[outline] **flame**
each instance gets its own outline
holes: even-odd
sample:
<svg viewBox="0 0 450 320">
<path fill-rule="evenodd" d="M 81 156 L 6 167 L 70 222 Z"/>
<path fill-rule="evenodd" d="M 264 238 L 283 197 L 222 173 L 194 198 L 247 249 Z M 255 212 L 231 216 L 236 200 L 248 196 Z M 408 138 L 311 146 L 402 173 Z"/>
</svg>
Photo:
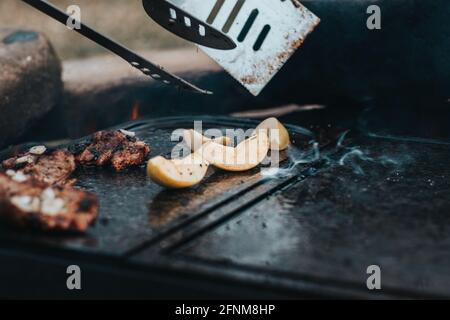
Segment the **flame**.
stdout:
<svg viewBox="0 0 450 320">
<path fill-rule="evenodd" d="M 139 115 L 140 107 L 139 103 L 135 103 L 133 107 L 132 108 L 130 118 L 131 120 L 135 120 L 139 119 Z"/>
</svg>

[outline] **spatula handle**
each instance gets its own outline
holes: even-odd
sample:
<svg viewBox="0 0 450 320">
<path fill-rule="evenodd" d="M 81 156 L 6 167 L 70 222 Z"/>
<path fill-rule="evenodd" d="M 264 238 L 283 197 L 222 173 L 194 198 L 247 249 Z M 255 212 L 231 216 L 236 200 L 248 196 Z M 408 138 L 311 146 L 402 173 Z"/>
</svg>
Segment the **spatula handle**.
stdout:
<svg viewBox="0 0 450 320">
<path fill-rule="evenodd" d="M 172 85 L 188 90 L 204 94 L 211 94 L 211 92 L 199 88 L 189 82 L 170 73 L 164 70 L 160 66 L 156 65 L 113 40 L 101 34 L 78 20 L 80 28 L 76 28 L 73 30 L 109 50 L 122 58 L 128 62 L 134 67 L 138 69 L 146 75 L 163 82 Z M 51 17 L 65 25 L 72 17 L 58 8 L 46 1 L 42 0 L 21 0 L 36 9 Z"/>
</svg>

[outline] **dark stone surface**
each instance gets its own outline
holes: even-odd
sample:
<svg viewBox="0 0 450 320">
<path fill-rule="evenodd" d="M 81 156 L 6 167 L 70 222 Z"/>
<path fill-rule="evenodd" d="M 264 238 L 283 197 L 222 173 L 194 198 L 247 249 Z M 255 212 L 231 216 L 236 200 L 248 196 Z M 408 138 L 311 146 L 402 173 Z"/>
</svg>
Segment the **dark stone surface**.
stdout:
<svg viewBox="0 0 450 320">
<path fill-rule="evenodd" d="M 0 147 L 13 144 L 56 105 L 61 95 L 62 87 L 60 62 L 48 40 L 41 34 L 32 31 L 5 29 L 0 29 Z"/>
<path fill-rule="evenodd" d="M 254 287 L 253 297 L 276 296 L 310 297 L 314 296 L 375 298 L 392 297 L 449 297 L 450 278 L 447 273 L 450 263 L 450 222 L 448 215 L 450 204 L 449 166 L 450 148 L 448 142 L 373 138 L 355 133 L 348 133 L 342 147 L 324 134 L 315 135 L 333 142 L 321 148 L 322 160 L 300 165 L 282 172 L 280 177 L 264 178 L 254 171 L 239 174 L 217 173 L 195 188 L 174 192 L 165 190 L 146 180 L 143 167 L 119 174 L 107 170 L 89 169 L 78 172 L 79 185 L 97 192 L 100 198 L 101 210 L 98 224 L 84 236 L 28 234 L 2 226 L 0 234 L 0 246 L 8 249 L 15 258 L 24 256 L 15 249 L 38 251 L 32 268 L 42 268 L 49 279 L 53 277 L 47 266 L 57 258 L 83 265 L 89 260 L 103 269 L 104 276 L 113 268 L 117 271 L 116 282 L 110 284 L 112 289 L 121 288 L 120 280 L 130 284 L 122 296 L 139 292 L 141 297 L 158 295 L 160 287 L 148 286 L 143 288 L 140 277 L 128 282 L 128 275 L 154 277 L 162 273 L 161 288 L 169 288 L 166 295 L 187 297 L 194 278 L 213 297 L 224 295 L 220 284 L 227 283 L 229 297 L 241 297 L 249 287 Z M 190 120 L 182 117 L 134 123 L 130 129 L 152 144 L 154 154 L 167 154 L 171 145 L 168 141 L 169 132 L 175 127 L 187 127 Z M 366 267 L 373 264 L 380 265 L 382 272 L 382 292 L 373 292 L 366 289 Z M 210 125 L 224 127 L 251 126 L 252 122 L 215 117 L 203 118 Z M 0 251 L 0 257 L 10 272 L 9 283 L 16 283 L 18 274 L 14 274 L 14 259 Z M 94 288 L 104 287 L 100 279 L 94 281 L 85 294 L 89 296 L 110 296 L 111 292 L 97 292 Z M 295 133 L 293 139 L 303 151 L 309 143 L 310 137 Z M 46 287 L 57 295 L 65 295 L 66 289 Z M 30 290 L 14 291 L 19 296 L 30 294 Z M 178 291 L 169 285 L 176 283 L 185 291 Z M 335 130 L 325 125 L 324 133 Z M 39 279 L 26 279 L 39 284 Z"/>
<path fill-rule="evenodd" d="M 150 180 L 146 174 L 145 165 L 119 174 L 108 169 L 90 168 L 79 169 L 74 177 L 78 179 L 77 186 L 96 193 L 99 198 L 100 209 L 97 223 L 83 236 L 56 237 L 24 234 L 13 230 L 1 230 L 0 241 L 17 241 L 22 240 L 28 243 L 48 244 L 52 246 L 75 249 L 115 256 L 121 256 L 141 245 L 158 237 L 174 227 L 182 225 L 190 219 L 199 217 L 217 207 L 223 202 L 261 182 L 263 178 L 258 168 L 244 173 L 230 173 L 218 171 L 214 175 L 212 167 L 204 182 L 192 188 L 172 191 L 159 186 Z M 145 122 L 144 125 L 129 129 L 135 131 L 138 137 L 151 145 L 151 156 L 170 154 L 175 142 L 171 142 L 172 131 L 181 128 L 192 128 L 194 118 L 163 119 Z M 200 118 L 204 120 L 203 125 L 205 129 L 209 127 L 218 128 L 247 128 L 256 127 L 257 122 L 226 118 Z M 299 145 L 308 144 L 309 138 L 294 128 L 293 137 Z"/>
<path fill-rule="evenodd" d="M 253 267 L 268 273 L 273 272 L 325 282 L 338 282 L 343 286 L 347 285 L 366 290 L 367 267 L 371 265 L 381 266 L 383 292 L 408 292 L 417 294 L 450 296 L 450 279 L 448 272 L 450 265 L 450 170 L 448 164 L 450 145 L 366 138 L 358 138 L 350 143 L 361 148 L 343 150 L 329 167 L 245 210 L 233 219 L 177 250 L 180 255 L 212 262 L 238 266 Z M 344 158 L 340 157 L 354 150 Z M 362 154 L 353 151 L 360 150 Z"/>
</svg>

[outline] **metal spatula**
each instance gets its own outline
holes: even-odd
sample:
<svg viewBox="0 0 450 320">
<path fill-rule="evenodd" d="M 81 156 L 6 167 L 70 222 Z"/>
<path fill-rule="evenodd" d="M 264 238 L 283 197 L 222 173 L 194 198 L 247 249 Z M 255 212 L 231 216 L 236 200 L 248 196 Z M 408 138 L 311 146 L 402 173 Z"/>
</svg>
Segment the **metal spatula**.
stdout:
<svg viewBox="0 0 450 320">
<path fill-rule="evenodd" d="M 162 0 L 143 0 L 143 6 L 148 15 L 157 23 L 171 32 L 185 39 L 206 47 L 222 50 L 230 50 L 236 48 L 235 42 L 225 34 L 213 28 L 207 24 L 201 21 L 182 9 L 168 1 Z"/>
<path fill-rule="evenodd" d="M 203 47 L 204 51 L 243 85 L 254 95 L 258 95 L 304 41 L 306 37 L 321 20 L 296 0 L 169 0 L 190 13 L 226 34 L 238 44 L 234 50 L 224 51 Z"/>
<path fill-rule="evenodd" d="M 165 27 L 188 40 L 193 41 L 202 45 L 222 49 L 231 49 L 235 46 L 233 41 L 221 32 L 203 24 L 191 15 L 186 13 L 174 5 L 170 5 L 164 0 L 158 0 L 154 1 L 144 1 L 145 10 L 151 13 L 152 17 Z M 74 30 L 126 60 L 134 67 L 138 69 L 146 75 L 170 85 L 173 85 L 180 88 L 204 94 L 211 94 L 211 92 L 197 87 L 189 82 L 166 71 L 162 67 L 155 64 L 105 36 L 101 34 L 80 21 L 81 28 Z M 62 23 L 65 24 L 72 18 L 67 14 L 48 2 L 43 0 L 22 0 L 40 11 Z M 173 12 L 176 13 L 180 20 L 183 16 L 183 21 L 189 21 L 194 26 L 198 26 L 199 29 L 195 30 L 192 28 L 182 28 L 178 25 L 171 29 L 172 20 Z M 156 2 L 161 4 L 155 5 Z M 164 22 L 168 20 L 168 24 Z"/>
</svg>

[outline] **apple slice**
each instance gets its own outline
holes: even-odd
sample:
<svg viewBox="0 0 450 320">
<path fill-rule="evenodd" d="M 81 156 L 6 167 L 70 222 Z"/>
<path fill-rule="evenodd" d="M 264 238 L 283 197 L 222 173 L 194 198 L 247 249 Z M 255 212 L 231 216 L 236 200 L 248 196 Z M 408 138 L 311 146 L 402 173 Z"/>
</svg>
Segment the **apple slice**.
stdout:
<svg viewBox="0 0 450 320">
<path fill-rule="evenodd" d="M 211 141 L 205 144 L 202 149 L 204 159 L 209 163 L 221 169 L 228 171 L 244 171 L 249 170 L 259 165 L 265 158 L 269 150 L 269 140 L 265 130 L 257 131 L 257 134 L 242 142 L 235 147 L 225 146 Z"/>
<path fill-rule="evenodd" d="M 273 150 L 280 150 L 278 151 L 285 150 L 290 144 L 290 139 L 289 134 L 287 130 L 283 124 L 276 118 L 272 117 L 265 120 L 259 124 L 256 130 L 266 130 L 269 137 L 270 143 L 270 149 Z"/>
<path fill-rule="evenodd" d="M 197 151 L 202 145 L 206 143 L 211 141 L 224 145 L 230 145 L 231 143 L 231 139 L 225 136 L 218 137 L 213 139 L 208 138 L 204 136 L 198 132 L 192 129 L 188 130 L 184 130 L 183 135 L 183 137 L 184 141 L 191 150 L 193 152 Z"/>
<path fill-rule="evenodd" d="M 182 159 L 176 159 L 170 160 L 160 156 L 150 159 L 147 165 L 147 174 L 152 180 L 162 186 L 173 189 L 187 188 L 195 185 L 201 182 L 206 175 L 209 165 L 209 164 L 201 158 L 201 151 L 190 155 Z"/>
</svg>

